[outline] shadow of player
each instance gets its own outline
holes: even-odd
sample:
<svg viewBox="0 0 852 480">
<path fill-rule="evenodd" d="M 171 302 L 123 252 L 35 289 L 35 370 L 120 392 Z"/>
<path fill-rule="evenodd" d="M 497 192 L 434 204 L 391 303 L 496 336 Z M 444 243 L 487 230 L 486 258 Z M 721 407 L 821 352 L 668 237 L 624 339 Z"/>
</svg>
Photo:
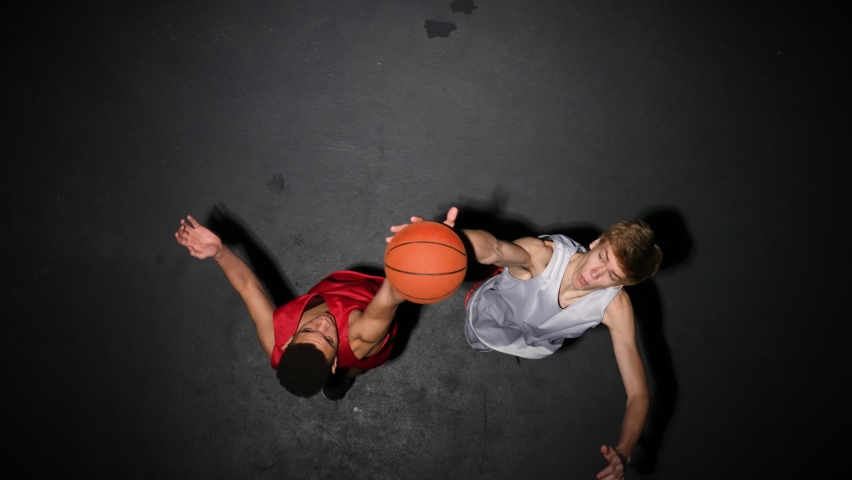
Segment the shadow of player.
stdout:
<svg viewBox="0 0 852 480">
<path fill-rule="evenodd" d="M 651 396 L 651 403 L 647 423 L 633 457 L 632 466 L 640 474 L 655 472 L 659 449 L 672 416 L 678 393 L 678 386 L 672 362 L 671 353 L 665 338 L 663 326 L 666 312 L 656 283 L 651 279 L 639 284 L 625 288 L 631 299 L 637 321 L 638 342 L 643 351 Z M 543 234 L 562 234 L 586 246 L 599 237 L 603 230 L 589 222 L 582 222 L 550 225 L 544 228 L 535 225 L 523 216 L 507 213 L 503 207 L 505 200 L 498 198 L 489 202 L 474 202 L 457 204 L 459 215 L 455 225 L 459 229 L 482 229 L 494 234 L 497 238 L 510 241 L 523 237 L 536 237 Z M 663 251 L 664 258 L 659 272 L 663 274 L 686 267 L 693 253 L 693 242 L 687 230 L 684 218 L 677 209 L 667 206 L 649 208 L 637 217 L 647 221 L 654 231 L 657 243 Z M 485 278 L 489 268 L 477 263 L 470 253 L 466 282 L 475 282 Z M 565 340 L 560 351 L 575 343 L 578 339 Z M 469 252 L 473 251 L 464 235 L 460 234 Z M 440 218 L 443 213 L 438 213 L 433 218 Z M 446 212 L 448 206 L 441 211 Z"/>
<path fill-rule="evenodd" d="M 209 229 L 220 237 L 223 243 L 229 246 L 240 246 L 246 254 L 247 262 L 266 289 L 276 306 L 282 306 L 297 297 L 296 290 L 292 284 L 281 272 L 281 268 L 271 253 L 256 237 L 241 218 L 229 210 L 222 204 L 215 206 L 206 224 Z"/>
</svg>

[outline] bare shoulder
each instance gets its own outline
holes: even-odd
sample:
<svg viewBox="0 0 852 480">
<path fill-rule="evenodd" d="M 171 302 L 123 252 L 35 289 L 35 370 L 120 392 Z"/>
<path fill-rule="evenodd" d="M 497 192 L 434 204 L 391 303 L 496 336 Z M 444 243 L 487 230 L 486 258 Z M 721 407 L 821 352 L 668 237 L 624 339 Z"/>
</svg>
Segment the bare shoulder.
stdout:
<svg viewBox="0 0 852 480">
<path fill-rule="evenodd" d="M 547 242 L 543 239 L 531 237 L 523 237 L 518 239 L 512 242 L 531 252 L 535 250 L 545 249 L 549 248 L 552 249 L 552 242 L 550 247 Z"/>
<path fill-rule="evenodd" d="M 626 331 L 634 331 L 634 318 L 632 306 L 629 296 L 625 290 L 621 290 L 606 308 L 602 322 L 611 329 Z"/>
<path fill-rule="evenodd" d="M 523 237 L 512 242 L 528 252 L 532 259 L 534 264 L 539 264 L 543 262 L 546 266 L 553 254 L 553 243 L 540 238 L 528 237 Z"/>
</svg>

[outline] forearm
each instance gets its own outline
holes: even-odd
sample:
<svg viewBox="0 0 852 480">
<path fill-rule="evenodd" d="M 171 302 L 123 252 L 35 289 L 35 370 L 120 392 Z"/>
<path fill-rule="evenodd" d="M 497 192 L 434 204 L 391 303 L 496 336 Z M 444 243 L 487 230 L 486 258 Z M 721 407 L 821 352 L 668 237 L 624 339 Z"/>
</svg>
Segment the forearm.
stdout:
<svg viewBox="0 0 852 480">
<path fill-rule="evenodd" d="M 181 219 L 181 226 L 175 234 L 178 243 L 188 248 L 190 254 L 198 259 L 214 258 L 217 263 L 234 289 L 240 294 L 257 329 L 258 338 L 266 354 L 270 356 L 274 343 L 274 328 L 273 324 L 274 306 L 258 278 L 244 262 L 228 248 L 222 244 L 220 239 L 214 234 L 197 222 L 192 216 L 188 216 L 186 221 Z"/>
<path fill-rule="evenodd" d="M 240 295 L 256 328 L 258 339 L 265 353 L 270 356 L 275 343 L 273 321 L 274 306 L 256 275 L 251 270 L 238 256 L 225 246 L 222 246 L 220 250 L 214 257 L 232 286 Z"/>
<path fill-rule="evenodd" d="M 529 261 L 529 254 L 521 247 L 513 243 L 506 242 L 483 230 L 462 230 L 473 248 L 473 252 L 477 262 L 486 265 L 495 265 L 499 267 L 514 267 L 526 265 Z"/>
<path fill-rule="evenodd" d="M 366 343 L 369 348 L 382 340 L 386 336 L 397 310 L 398 306 L 405 301 L 394 289 L 386 279 L 374 297 L 363 312 L 354 321 L 350 315 L 350 341 L 355 340 Z M 353 351 L 357 348 L 353 346 Z"/>
<path fill-rule="evenodd" d="M 236 291 L 242 295 L 250 286 L 259 286 L 260 283 L 256 276 L 246 264 L 245 262 L 226 246 L 222 245 L 218 253 L 213 257 L 227 278 L 229 282 Z"/>
<path fill-rule="evenodd" d="M 389 281 L 385 280 L 382 284 L 374 298 L 367 307 L 365 311 L 370 318 L 377 319 L 386 320 L 389 326 L 396 313 L 398 306 L 406 300 L 398 294 Z"/>
<path fill-rule="evenodd" d="M 476 261 L 482 264 L 491 265 L 499 259 L 498 249 L 499 240 L 488 232 L 481 230 L 462 230 L 473 248 Z"/>
<path fill-rule="evenodd" d="M 630 459 L 636 444 L 643 431 L 649 408 L 649 398 L 647 394 L 638 394 L 628 398 L 622 426 L 622 429 L 616 449 L 623 455 Z"/>
</svg>

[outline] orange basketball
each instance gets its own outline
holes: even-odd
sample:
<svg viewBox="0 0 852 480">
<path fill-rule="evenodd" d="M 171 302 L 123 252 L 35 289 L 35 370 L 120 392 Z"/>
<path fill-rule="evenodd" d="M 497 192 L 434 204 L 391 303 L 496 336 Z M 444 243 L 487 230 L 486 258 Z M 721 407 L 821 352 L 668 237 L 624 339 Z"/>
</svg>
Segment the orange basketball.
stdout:
<svg viewBox="0 0 852 480">
<path fill-rule="evenodd" d="M 467 257 L 464 245 L 456 233 L 449 227 L 441 223 L 429 221 L 421 221 L 408 225 L 395 235 L 387 247 L 384 259 L 386 276 L 396 290 L 409 301 L 420 304 L 429 304 L 438 302 L 447 298 L 456 291 L 464 279 L 467 263 Z"/>
</svg>

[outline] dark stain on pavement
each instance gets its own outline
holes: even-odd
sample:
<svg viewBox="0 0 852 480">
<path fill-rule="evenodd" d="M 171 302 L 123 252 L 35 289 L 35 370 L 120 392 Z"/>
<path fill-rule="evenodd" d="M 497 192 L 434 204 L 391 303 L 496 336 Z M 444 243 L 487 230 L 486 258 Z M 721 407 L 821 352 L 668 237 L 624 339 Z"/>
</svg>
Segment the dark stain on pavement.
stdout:
<svg viewBox="0 0 852 480">
<path fill-rule="evenodd" d="M 433 38 L 438 37 L 447 38 L 452 31 L 456 30 L 456 25 L 450 22 L 431 20 L 426 20 L 424 27 L 427 31 L 428 38 Z"/>
</svg>

